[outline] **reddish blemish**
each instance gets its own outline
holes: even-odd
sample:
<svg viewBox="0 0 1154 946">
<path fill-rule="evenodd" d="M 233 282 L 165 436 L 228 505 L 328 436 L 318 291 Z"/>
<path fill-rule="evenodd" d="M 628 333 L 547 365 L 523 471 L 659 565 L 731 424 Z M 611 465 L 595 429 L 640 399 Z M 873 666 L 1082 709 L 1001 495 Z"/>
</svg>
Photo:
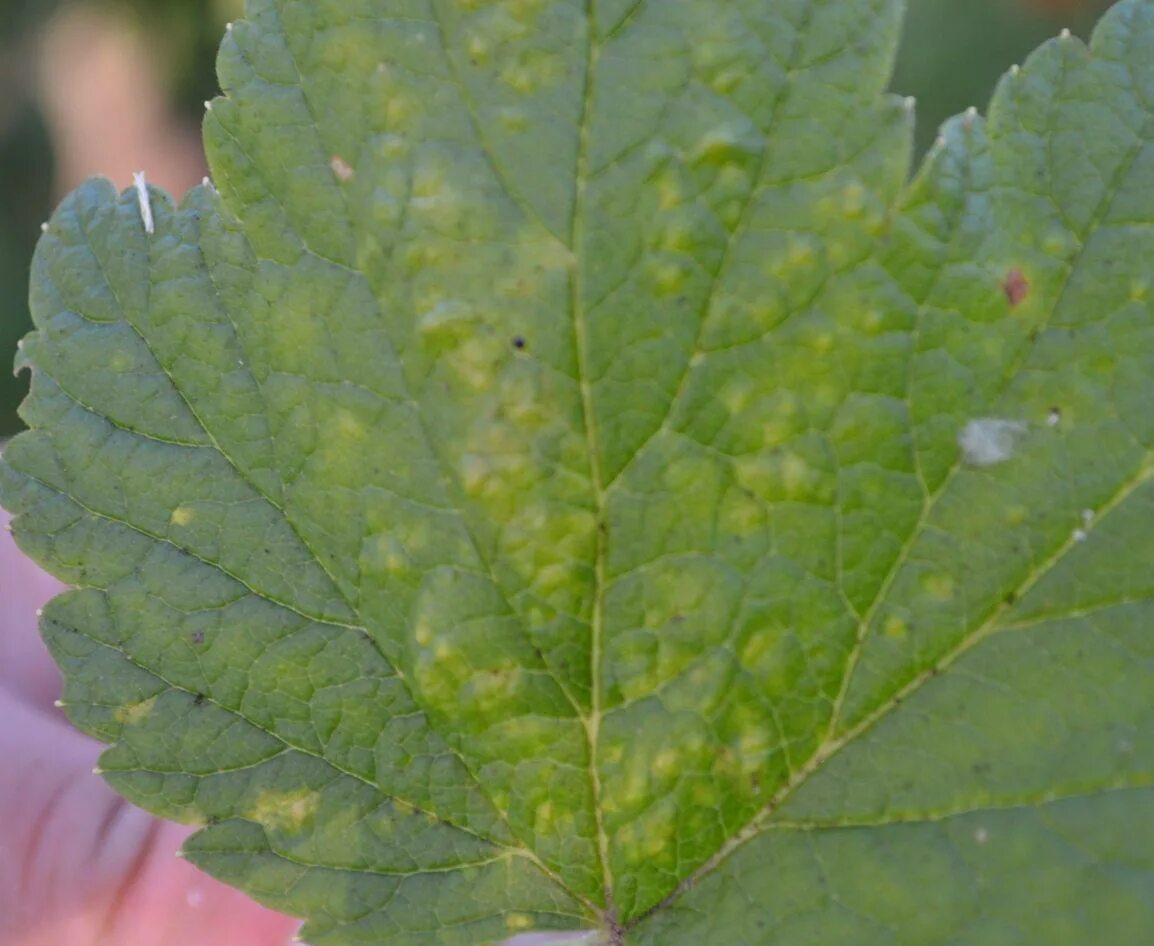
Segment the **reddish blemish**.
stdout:
<svg viewBox="0 0 1154 946">
<path fill-rule="evenodd" d="M 1006 275 L 1002 284 L 1003 291 L 1011 307 L 1015 307 L 1024 301 L 1029 292 L 1029 283 L 1018 268 L 1012 268 Z"/>
</svg>

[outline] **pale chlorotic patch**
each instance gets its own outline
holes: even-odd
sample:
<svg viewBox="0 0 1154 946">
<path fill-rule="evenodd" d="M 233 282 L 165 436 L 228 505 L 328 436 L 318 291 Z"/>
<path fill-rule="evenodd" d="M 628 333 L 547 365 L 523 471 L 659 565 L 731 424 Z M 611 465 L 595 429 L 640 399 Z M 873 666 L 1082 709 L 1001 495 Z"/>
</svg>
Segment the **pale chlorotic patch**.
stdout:
<svg viewBox="0 0 1154 946">
<path fill-rule="evenodd" d="M 249 819 L 273 831 L 286 832 L 299 832 L 315 815 L 320 803 L 320 794 L 305 787 L 290 791 L 283 791 L 268 790 L 261 793 L 246 814 Z"/>
<path fill-rule="evenodd" d="M 1028 426 L 1024 422 L 997 418 L 980 418 L 968 422 L 959 434 L 958 443 L 964 462 L 970 466 L 987 467 L 1007 461 L 1012 457 L 1017 444 L 1028 433 Z"/>
</svg>

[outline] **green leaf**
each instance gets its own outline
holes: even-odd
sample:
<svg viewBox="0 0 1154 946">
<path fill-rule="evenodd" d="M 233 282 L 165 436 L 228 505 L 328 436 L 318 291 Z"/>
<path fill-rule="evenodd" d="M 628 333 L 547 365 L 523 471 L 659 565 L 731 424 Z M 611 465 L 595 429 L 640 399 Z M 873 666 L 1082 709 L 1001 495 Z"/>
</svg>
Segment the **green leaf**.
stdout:
<svg viewBox="0 0 1154 946">
<path fill-rule="evenodd" d="M 1154 640 L 1151 636 L 1154 397 L 1154 1 L 1122 0 L 1086 46 L 1069 36 L 1051 42 L 999 85 L 987 121 L 972 113 L 953 121 L 910 184 L 911 107 L 884 94 L 902 14 L 899 0 L 253 0 L 222 46 L 220 98 L 205 121 L 214 179 L 177 206 L 149 191 L 155 233 L 145 232 L 138 194 L 93 181 L 64 202 L 41 243 L 34 273 L 29 426 L 0 463 L 0 489 L 25 550 L 79 589 L 55 600 L 43 617 L 75 723 L 110 744 L 101 768 L 121 793 L 156 813 L 206 825 L 187 845 L 194 863 L 308 922 L 314 944 L 477 944 L 529 930 L 597 930 L 611 943 L 1066 944 L 1143 941 L 1154 933 Z"/>
</svg>

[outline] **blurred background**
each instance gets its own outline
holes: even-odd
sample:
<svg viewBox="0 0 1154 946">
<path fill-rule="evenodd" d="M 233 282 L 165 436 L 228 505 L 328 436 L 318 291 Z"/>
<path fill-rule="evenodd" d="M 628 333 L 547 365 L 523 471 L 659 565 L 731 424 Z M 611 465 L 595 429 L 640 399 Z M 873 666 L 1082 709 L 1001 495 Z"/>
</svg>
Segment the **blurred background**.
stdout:
<svg viewBox="0 0 1154 946">
<path fill-rule="evenodd" d="M 121 187 L 129 186 L 133 171 L 144 169 L 152 182 L 180 195 L 206 174 L 197 130 L 204 102 L 217 92 L 212 60 L 225 23 L 242 15 L 243 0 L 0 0 L 0 439 L 20 429 L 16 408 L 26 389 L 27 377 L 13 378 L 10 370 L 18 339 L 28 330 L 27 293 L 29 263 L 41 225 L 61 197 L 87 176 L 102 173 Z M 918 148 L 924 150 L 945 118 L 974 104 L 983 109 L 999 75 L 1064 26 L 1083 36 L 1110 0 L 910 0 L 906 34 L 893 85 L 895 91 L 918 98 Z"/>
</svg>

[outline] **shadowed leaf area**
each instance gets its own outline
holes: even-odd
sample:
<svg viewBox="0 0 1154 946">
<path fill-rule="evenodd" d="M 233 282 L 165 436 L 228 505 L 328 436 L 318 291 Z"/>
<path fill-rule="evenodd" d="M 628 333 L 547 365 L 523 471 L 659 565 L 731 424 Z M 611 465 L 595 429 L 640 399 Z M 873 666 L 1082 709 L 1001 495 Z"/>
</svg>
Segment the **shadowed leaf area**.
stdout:
<svg viewBox="0 0 1154 946">
<path fill-rule="evenodd" d="M 1154 940 L 1154 570 L 1154 321 L 1154 1 L 1122 0 L 1089 43 L 1055 38 L 999 84 L 988 113 L 951 120 L 911 182 L 912 105 L 885 93 L 903 12 L 899 0 L 255 0 L 224 41 L 206 135 L 214 179 L 175 206 L 163 193 L 124 194 L 93 181 L 65 200 L 41 241 L 34 268 L 28 425 L 0 464 L 0 491 L 26 552 L 76 588 L 46 609 L 43 628 L 67 679 L 65 701 L 76 725 L 111 745 L 100 765 L 117 790 L 154 813 L 207 826 L 186 847 L 195 864 L 307 922 L 303 937 L 318 946 L 474 946 L 532 930 L 591 930 L 609 944 L 1072 946 Z"/>
</svg>

